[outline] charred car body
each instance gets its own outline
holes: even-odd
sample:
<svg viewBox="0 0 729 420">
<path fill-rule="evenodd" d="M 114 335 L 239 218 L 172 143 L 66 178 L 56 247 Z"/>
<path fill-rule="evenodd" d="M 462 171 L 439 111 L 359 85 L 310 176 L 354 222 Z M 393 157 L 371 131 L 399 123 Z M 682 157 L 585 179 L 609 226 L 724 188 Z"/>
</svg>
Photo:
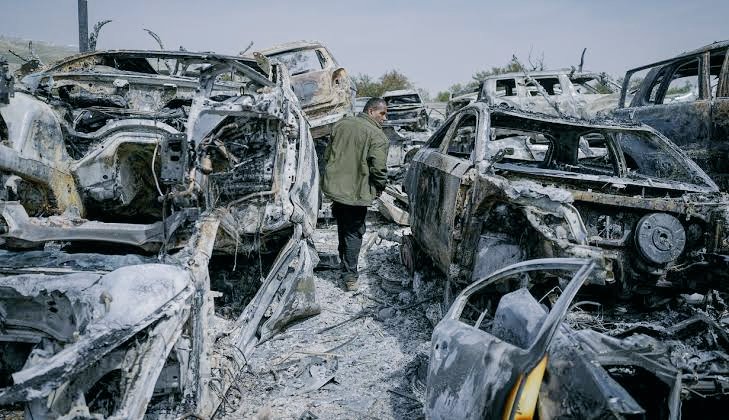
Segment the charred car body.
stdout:
<svg viewBox="0 0 729 420">
<path fill-rule="evenodd" d="M 280 61 L 288 68 L 294 90 L 309 121 L 314 139 L 329 135 L 334 124 L 346 115 L 352 115 L 354 92 L 353 84 L 346 70 L 339 65 L 329 50 L 322 43 L 313 41 L 299 41 L 269 48 L 258 52 L 269 58 Z"/>
<path fill-rule="evenodd" d="M 725 293 L 708 290 L 701 303 L 675 296 L 649 312 L 624 302 L 617 308 L 590 301 L 572 302 L 596 266 L 593 260 L 553 258 L 527 261 L 510 266 L 475 282 L 460 294 L 433 332 L 426 395 L 426 417 L 435 419 L 532 418 L 536 413 L 540 419 L 671 418 L 703 418 L 707 412 L 720 412 L 729 400 L 729 366 Z M 550 279 L 562 289 L 560 293 L 524 288 L 524 279 Z M 547 315 L 541 301 L 552 307 Z"/>
<path fill-rule="evenodd" d="M 470 92 L 468 93 L 462 94 L 451 98 L 448 102 L 446 106 L 446 117 L 466 106 L 478 99 L 478 92 Z"/>
<path fill-rule="evenodd" d="M 426 129 L 428 125 L 428 113 L 422 100 L 418 92 L 409 88 L 404 90 L 390 91 L 383 93 L 382 97 L 385 101 L 387 105 L 387 120 L 383 122 L 383 126 L 398 127 L 404 127 L 416 131 L 422 131 Z"/>
<path fill-rule="evenodd" d="M 390 126 L 388 127 L 382 127 L 390 143 L 388 150 L 387 165 L 388 177 L 393 181 L 399 183 L 402 179 L 409 163 L 416 152 L 428 139 L 429 132 L 416 133 L 405 130 L 399 130 L 395 127 Z"/>
<path fill-rule="evenodd" d="M 307 238 L 314 229 L 318 191 L 318 175 L 310 133 L 284 68 L 275 63 L 265 70 L 250 59 L 184 52 L 110 51 L 78 55 L 26 80 L 7 105 L 0 107 L 3 125 L 0 165 L 3 183 L 0 258 L 0 405 L 22 404 L 30 418 L 89 417 L 140 418 L 146 413 L 175 418 L 185 413 L 208 417 L 215 412 L 256 343 L 271 336 L 291 319 L 318 312 L 311 276 L 317 257 Z M 253 252 L 258 255 L 260 279 L 236 278 L 229 266 L 215 269 L 211 263 L 214 253 L 234 259 Z M 252 289 L 251 299 L 237 302 L 236 310 L 221 311 L 217 304 L 229 304 L 238 297 L 230 290 Z"/>
<path fill-rule="evenodd" d="M 729 118 L 729 41 L 707 45 L 697 50 L 682 54 L 677 57 L 629 70 L 625 75 L 619 108 L 615 113 L 617 117 L 646 123 L 665 135 L 678 145 L 712 177 L 724 192 L 729 188 Z"/>
<path fill-rule="evenodd" d="M 581 72 L 567 69 L 559 70 L 501 74 L 483 79 L 476 100 L 486 102 L 492 105 L 512 108 L 524 111 L 543 113 L 556 116 L 563 116 L 590 119 L 613 111 L 618 103 L 620 88 L 605 73 Z"/>
<path fill-rule="evenodd" d="M 412 159 L 403 186 L 409 198 L 412 239 L 404 242 L 403 259 L 410 268 L 422 265 L 416 261 L 422 253 L 459 288 L 511 262 L 552 256 L 594 258 L 600 262 L 589 283 L 607 285 L 626 293 L 659 285 L 688 286 L 703 279 L 717 280 L 724 272 L 725 256 L 729 249 L 727 226 L 728 199 L 702 170 L 665 137 L 646 126 L 558 119 L 542 115 L 506 111 L 476 102 L 450 117 Z M 688 275 L 693 269 L 701 272 L 699 276 Z"/>
</svg>

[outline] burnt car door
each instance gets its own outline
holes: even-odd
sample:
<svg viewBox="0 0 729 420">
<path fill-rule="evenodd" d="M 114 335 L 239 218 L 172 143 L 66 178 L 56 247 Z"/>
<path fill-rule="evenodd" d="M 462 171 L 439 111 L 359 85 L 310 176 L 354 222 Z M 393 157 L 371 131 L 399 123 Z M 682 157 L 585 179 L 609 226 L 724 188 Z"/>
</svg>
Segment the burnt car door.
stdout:
<svg viewBox="0 0 729 420">
<path fill-rule="evenodd" d="M 724 48 L 718 51 L 711 52 L 709 56 L 709 86 L 712 95 L 711 118 L 711 146 L 716 152 L 712 161 L 716 166 L 707 171 L 717 183 L 724 192 L 729 188 L 729 49 Z"/>
<path fill-rule="evenodd" d="M 413 159 L 407 180 L 409 200 L 412 204 L 410 220 L 414 238 L 418 238 L 419 245 L 426 250 L 439 268 L 446 273 L 451 262 L 451 252 L 453 248 L 453 227 L 458 214 L 458 201 L 464 197 L 464 175 L 474 164 L 477 133 L 481 126 L 477 108 L 467 108 L 457 114 L 444 124 L 428 143 Z"/>
<path fill-rule="evenodd" d="M 336 67 L 336 65 L 328 54 L 324 48 L 306 48 L 293 51 L 287 51 L 270 56 L 281 61 L 287 66 L 292 80 L 292 87 L 303 108 L 306 108 L 330 100 L 332 87 L 329 82 L 330 74 Z"/>
<path fill-rule="evenodd" d="M 509 266 L 475 282 L 458 296 L 448 312 L 435 328 L 432 337 L 426 392 L 426 416 L 432 419 L 497 419 L 532 418 L 536 407 L 538 392 L 546 364 L 547 349 L 577 292 L 595 267 L 594 260 L 558 258 L 527 261 Z M 548 271 L 571 280 L 547 315 L 526 288 L 511 287 L 520 284 L 522 275 L 537 276 Z M 515 291 L 505 295 L 496 292 L 501 286 Z"/>
</svg>

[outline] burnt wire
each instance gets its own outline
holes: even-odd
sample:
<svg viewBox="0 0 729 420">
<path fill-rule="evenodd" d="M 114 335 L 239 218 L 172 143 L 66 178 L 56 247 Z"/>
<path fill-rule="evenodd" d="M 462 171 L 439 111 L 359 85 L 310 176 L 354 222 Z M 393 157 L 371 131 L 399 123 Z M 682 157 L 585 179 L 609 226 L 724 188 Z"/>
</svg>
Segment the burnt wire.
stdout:
<svg viewBox="0 0 729 420">
<path fill-rule="evenodd" d="M 156 158 L 159 146 L 159 140 L 155 145 L 151 165 L 152 174 L 154 179 L 156 188 L 158 193 L 160 197 L 163 197 L 164 195 L 161 190 L 159 182 L 156 174 L 155 165 Z"/>
</svg>

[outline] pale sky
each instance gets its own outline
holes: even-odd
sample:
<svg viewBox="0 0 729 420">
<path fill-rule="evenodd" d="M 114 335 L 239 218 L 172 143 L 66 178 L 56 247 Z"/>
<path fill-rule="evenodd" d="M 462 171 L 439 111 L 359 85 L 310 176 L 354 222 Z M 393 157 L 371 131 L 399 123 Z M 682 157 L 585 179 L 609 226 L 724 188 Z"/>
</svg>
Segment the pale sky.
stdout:
<svg viewBox="0 0 729 420">
<path fill-rule="evenodd" d="M 526 0 L 517 1 L 455 0 L 443 1 L 369 0 L 350 1 L 206 0 L 88 0 L 89 30 L 97 20 L 114 20 L 102 29 L 97 49 L 157 49 L 157 44 L 142 30 L 147 27 L 159 34 L 168 49 L 176 49 L 181 45 L 189 49 L 235 54 L 254 40 L 254 49 L 294 40 L 319 40 L 328 45 L 339 62 L 352 74 L 365 73 L 377 78 L 387 70 L 396 69 L 406 74 L 415 85 L 433 94 L 455 83 L 468 81 L 476 71 L 506 64 L 514 53 L 525 63 L 531 48 L 534 58 L 544 53 L 546 68 L 560 68 L 578 64 L 582 47 L 588 47 L 584 68 L 620 77 L 629 68 L 670 57 L 715 41 L 728 39 L 729 1 L 699 0 L 632 1 L 623 0 L 600 2 L 556 0 L 542 2 Z M 78 45 L 77 0 L 1 0 L 0 34 L 67 45 Z"/>
</svg>

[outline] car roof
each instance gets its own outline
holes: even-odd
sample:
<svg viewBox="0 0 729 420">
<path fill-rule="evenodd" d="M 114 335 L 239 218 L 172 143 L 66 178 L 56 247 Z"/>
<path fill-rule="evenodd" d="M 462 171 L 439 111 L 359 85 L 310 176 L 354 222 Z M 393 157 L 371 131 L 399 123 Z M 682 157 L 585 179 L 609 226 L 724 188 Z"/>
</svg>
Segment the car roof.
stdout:
<svg viewBox="0 0 729 420">
<path fill-rule="evenodd" d="M 639 66 L 635 68 L 629 69 L 625 74 L 634 72 L 648 68 L 669 63 L 676 59 L 683 57 L 699 54 L 717 49 L 725 48 L 729 46 L 729 39 L 724 41 L 718 41 L 690 51 L 682 53 L 673 57 L 666 59 Z"/>
<path fill-rule="evenodd" d="M 514 108 L 506 108 L 502 106 L 493 106 L 481 102 L 469 104 L 455 113 L 459 113 L 475 107 L 482 106 L 486 109 L 490 115 L 499 115 L 510 116 L 554 124 L 565 125 L 576 127 L 628 130 L 655 131 L 648 126 L 642 123 L 604 118 L 588 120 L 572 117 L 558 117 L 546 114 L 521 110 Z"/>
<path fill-rule="evenodd" d="M 567 75 L 572 78 L 587 77 L 597 77 L 601 75 L 601 73 L 588 71 L 575 71 L 572 69 L 556 69 L 554 70 L 526 71 L 530 77 L 541 77 L 552 76 Z M 519 77 L 524 77 L 525 73 L 523 72 L 511 72 L 488 76 L 481 79 L 482 81 L 496 79 L 505 79 Z"/>
<path fill-rule="evenodd" d="M 259 50 L 256 51 L 267 56 L 289 51 L 293 51 L 306 49 L 310 49 L 324 47 L 324 44 L 318 41 L 312 41 L 302 40 L 300 41 L 296 41 L 275 45 L 274 46 Z"/>
<path fill-rule="evenodd" d="M 77 61 L 81 61 L 87 58 L 98 56 L 116 56 L 137 57 L 178 59 L 183 58 L 194 58 L 215 60 L 222 61 L 234 60 L 250 67 L 263 75 L 266 75 L 259 66 L 255 59 L 248 57 L 224 55 L 211 52 L 170 51 L 169 51 L 157 50 L 101 50 L 99 51 L 87 52 L 68 57 L 53 64 L 39 73 L 53 72 L 64 66 Z"/>
<path fill-rule="evenodd" d="M 402 90 L 398 90 L 388 91 L 382 94 L 383 99 L 385 97 L 397 96 L 408 95 L 417 94 L 419 93 L 415 90 L 411 89 L 400 89 Z"/>
</svg>

